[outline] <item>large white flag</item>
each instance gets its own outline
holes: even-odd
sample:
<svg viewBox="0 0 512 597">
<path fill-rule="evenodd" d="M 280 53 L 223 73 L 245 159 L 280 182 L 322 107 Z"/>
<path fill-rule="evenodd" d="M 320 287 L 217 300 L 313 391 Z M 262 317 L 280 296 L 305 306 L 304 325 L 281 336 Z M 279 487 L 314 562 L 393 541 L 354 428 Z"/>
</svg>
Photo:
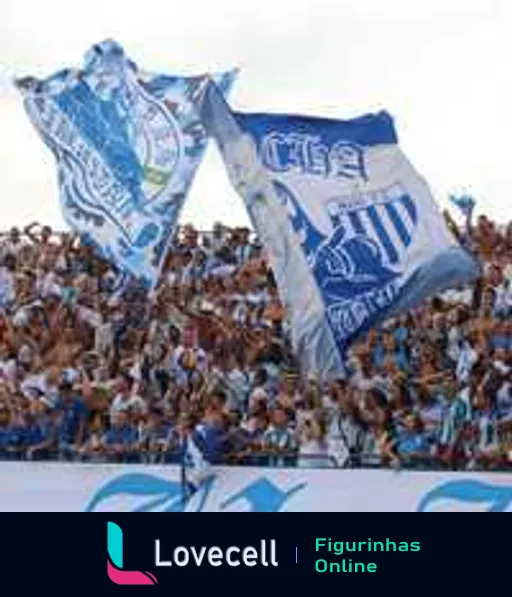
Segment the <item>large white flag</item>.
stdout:
<svg viewBox="0 0 512 597">
<path fill-rule="evenodd" d="M 93 46 L 86 55 L 83 69 L 65 69 L 43 80 L 28 77 L 17 81 L 29 116 L 43 139 L 53 152 L 57 160 L 62 213 L 68 224 L 118 268 L 140 279 L 148 286 L 154 286 L 189 187 L 204 153 L 207 141 L 204 129 L 194 107 L 193 96 L 207 76 L 182 77 L 144 72 L 128 59 L 119 45 L 111 40 Z M 215 78 L 226 93 L 230 88 L 235 72 L 227 72 Z"/>
<path fill-rule="evenodd" d="M 392 118 L 387 112 L 381 112 L 346 121 L 287 115 L 232 113 L 214 82 L 208 82 L 203 88 L 198 107 L 206 128 L 217 140 L 233 183 L 244 199 L 255 228 L 266 246 L 281 295 L 290 313 L 293 343 L 305 371 L 326 378 L 343 375 L 345 352 L 351 341 L 373 325 L 389 316 L 412 308 L 434 293 L 477 277 L 479 269 L 473 258 L 459 246 L 449 231 L 425 182 L 415 171 L 399 147 Z"/>
</svg>

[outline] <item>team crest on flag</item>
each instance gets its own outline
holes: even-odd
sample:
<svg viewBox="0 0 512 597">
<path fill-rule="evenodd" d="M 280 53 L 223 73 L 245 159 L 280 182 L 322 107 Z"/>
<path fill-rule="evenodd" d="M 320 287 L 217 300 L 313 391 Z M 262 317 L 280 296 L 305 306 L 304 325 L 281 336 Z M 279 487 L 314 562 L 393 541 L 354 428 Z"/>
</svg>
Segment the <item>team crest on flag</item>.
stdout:
<svg viewBox="0 0 512 597">
<path fill-rule="evenodd" d="M 407 250 L 413 240 L 417 221 L 417 210 L 414 202 L 400 184 L 372 193 L 361 196 L 354 202 L 351 196 L 332 199 L 327 203 L 327 211 L 331 225 L 331 234 L 324 234 L 315 226 L 290 189 L 281 182 L 273 181 L 273 185 L 279 198 L 286 209 L 292 227 L 307 258 L 313 273 L 326 299 L 327 315 L 340 335 L 350 336 L 358 322 L 357 312 L 364 316 L 390 305 L 398 292 L 397 280 L 402 272 L 401 265 Z"/>
</svg>

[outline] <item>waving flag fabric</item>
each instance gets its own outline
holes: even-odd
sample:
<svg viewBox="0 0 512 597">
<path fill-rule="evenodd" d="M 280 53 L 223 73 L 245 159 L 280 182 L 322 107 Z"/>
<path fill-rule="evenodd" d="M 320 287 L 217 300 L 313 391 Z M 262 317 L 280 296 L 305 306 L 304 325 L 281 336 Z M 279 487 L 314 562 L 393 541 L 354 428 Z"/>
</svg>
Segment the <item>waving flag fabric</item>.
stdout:
<svg viewBox="0 0 512 597">
<path fill-rule="evenodd" d="M 106 41 L 93 47 L 86 55 L 83 70 L 65 69 L 42 81 L 30 77 L 17 81 L 18 88 L 23 92 L 27 112 L 43 139 L 52 150 L 57 160 L 62 212 L 68 224 L 119 268 L 137 277 L 150 287 L 154 285 L 188 188 L 203 155 L 206 144 L 205 131 L 194 108 L 193 98 L 205 77 L 177 77 L 143 72 L 125 56 L 122 48 L 114 41 Z M 224 92 L 228 91 L 234 77 L 233 71 L 214 78 Z"/>
<path fill-rule="evenodd" d="M 462 215 L 466 217 L 470 217 L 471 216 L 476 205 L 476 200 L 470 195 L 463 194 L 465 195 L 450 195 L 449 198 L 451 203 L 458 208 Z"/>
<path fill-rule="evenodd" d="M 290 311 L 293 342 L 305 371 L 326 378 L 343 375 L 345 352 L 351 341 L 371 326 L 389 316 L 412 308 L 433 293 L 472 279 L 478 274 L 478 266 L 452 237 L 423 179 L 418 176 L 399 147 L 391 115 L 384 112 L 344 121 L 285 115 L 232 113 L 215 84 L 207 83 L 198 106 L 207 129 L 218 141 L 233 183 L 243 197 L 254 225 L 266 246 L 280 292 Z"/>
</svg>

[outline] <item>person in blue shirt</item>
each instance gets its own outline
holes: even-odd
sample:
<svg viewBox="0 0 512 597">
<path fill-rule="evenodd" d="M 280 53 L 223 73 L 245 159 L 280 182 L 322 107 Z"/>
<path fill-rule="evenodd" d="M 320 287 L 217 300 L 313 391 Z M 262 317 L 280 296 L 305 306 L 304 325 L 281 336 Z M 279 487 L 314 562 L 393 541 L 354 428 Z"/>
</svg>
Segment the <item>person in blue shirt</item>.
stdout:
<svg viewBox="0 0 512 597">
<path fill-rule="evenodd" d="M 280 466 L 293 465 L 296 459 L 295 456 L 298 450 L 298 444 L 296 436 L 290 428 L 290 417 L 288 411 L 280 405 L 276 404 L 271 413 L 271 425 L 266 431 L 263 437 L 263 450 L 268 453 L 269 459 L 268 464 L 274 466 Z M 278 459 L 277 456 L 283 456 Z"/>
<path fill-rule="evenodd" d="M 475 409 L 475 433 L 476 437 L 475 456 L 476 463 L 487 468 L 500 463 L 502 456 L 499 439 L 498 430 L 498 413 L 488 392 L 481 385 L 476 392 L 474 403 Z"/>
<path fill-rule="evenodd" d="M 203 419 L 195 428 L 193 434 L 193 440 L 202 452 L 204 458 L 208 463 L 213 464 L 220 463 L 222 460 L 227 448 L 227 433 L 225 421 L 219 408 L 215 405 L 205 408 L 205 413 Z"/>
<path fill-rule="evenodd" d="M 25 415 L 20 413 L 11 412 L 10 415 L 8 424 L 3 429 L 3 449 L 9 459 L 19 460 L 25 457 L 26 446 L 30 428 L 29 422 L 27 420 Z"/>
<path fill-rule="evenodd" d="M 411 368 L 406 340 L 407 336 L 407 328 L 397 328 L 392 332 L 385 334 L 384 341 L 387 354 L 392 355 L 394 360 L 394 363 L 398 369 L 405 373 L 409 373 Z M 398 333 L 398 330 L 401 330 L 405 333 Z"/>
<path fill-rule="evenodd" d="M 176 433 L 171 424 L 165 420 L 162 411 L 155 409 L 150 415 L 150 419 L 147 427 L 144 431 L 144 436 L 142 440 L 143 449 L 147 450 L 150 462 L 178 462 L 178 441 Z"/>
<path fill-rule="evenodd" d="M 238 462 L 244 464 L 243 457 L 250 446 L 250 438 L 248 430 L 243 427 L 242 424 L 243 416 L 242 411 L 231 408 L 227 415 L 227 434 L 226 438 L 228 445 L 228 450 L 231 457 L 234 462 Z"/>
<path fill-rule="evenodd" d="M 127 413 L 123 411 L 119 411 L 112 415 L 110 428 L 105 434 L 103 441 L 105 452 L 119 461 L 124 461 L 127 457 L 131 459 L 136 451 L 138 440 L 138 435 L 137 430 L 134 426 L 130 424 Z"/>
<path fill-rule="evenodd" d="M 418 384 L 415 389 L 415 394 L 416 398 L 413 410 L 419 417 L 422 421 L 426 432 L 433 441 L 437 440 L 440 433 L 441 423 L 446 409 L 449 402 L 446 396 L 446 390 L 441 386 L 433 388 L 427 385 Z"/>
<path fill-rule="evenodd" d="M 252 465 L 257 466 L 265 463 L 267 457 L 262 458 L 263 442 L 264 436 L 269 424 L 269 420 L 265 405 L 261 403 L 256 403 L 249 411 L 242 426 L 244 432 L 243 437 L 245 445 L 237 457 L 246 465 Z"/>
<path fill-rule="evenodd" d="M 399 320 L 395 328 L 392 333 L 394 339 L 396 344 L 397 345 L 404 348 L 406 347 L 406 343 L 409 337 L 409 333 L 410 321 L 408 321 L 408 317 L 403 317 L 399 319 Z"/>
<path fill-rule="evenodd" d="M 396 450 L 401 462 L 411 466 L 424 464 L 428 465 L 431 460 L 431 446 L 428 434 L 425 432 L 423 423 L 420 417 L 415 414 L 409 414 L 403 418 L 403 425 L 398 435 L 397 441 Z"/>
<path fill-rule="evenodd" d="M 497 325 L 498 330 L 492 335 L 491 342 L 492 347 L 495 352 L 497 350 L 508 351 L 512 349 L 512 337 L 498 328 Z M 499 326 L 504 327 L 505 326 Z"/>
<path fill-rule="evenodd" d="M 459 388 L 453 387 L 446 391 L 444 396 L 449 399 L 444 409 L 439 430 L 438 445 L 438 450 L 442 461 L 451 468 L 456 468 L 463 458 L 462 447 L 462 439 L 466 432 L 467 427 L 471 424 L 473 413 L 473 400 L 475 389 L 475 383 L 468 386 L 459 383 Z"/>
<path fill-rule="evenodd" d="M 237 264 L 242 267 L 249 259 L 251 257 L 252 247 L 249 241 L 249 235 L 250 231 L 246 228 L 241 228 L 235 231 L 235 241 L 236 245 L 234 249 L 234 253 L 236 258 Z"/>
<path fill-rule="evenodd" d="M 0 459 L 10 459 L 12 455 L 10 448 L 13 438 L 13 434 L 11 422 L 11 412 L 6 404 L 0 404 Z"/>
<path fill-rule="evenodd" d="M 59 394 L 57 406 L 61 416 L 59 439 L 59 452 L 62 458 L 66 459 L 73 458 L 76 453 L 78 448 L 83 444 L 87 417 L 87 411 L 83 399 L 74 392 L 73 386 L 69 381 L 63 380 L 59 386 Z"/>
<path fill-rule="evenodd" d="M 85 434 L 85 440 L 78 450 L 80 459 L 90 461 L 103 461 L 104 459 L 103 455 L 104 451 L 103 439 L 105 435 L 105 426 L 103 418 L 98 412 L 89 420 Z"/>
<path fill-rule="evenodd" d="M 36 421 L 31 420 L 31 416 L 26 418 L 26 424 L 24 434 L 24 442 L 26 449 L 26 456 L 28 460 L 39 459 L 48 459 L 56 456 L 56 451 L 58 446 L 58 442 L 60 422 L 60 413 L 52 404 L 42 398 L 40 401 L 40 413 Z"/>
<path fill-rule="evenodd" d="M 376 343 L 372 350 L 372 362 L 374 367 L 379 370 L 383 367 L 386 354 L 386 348 L 383 340 L 380 337 L 376 342 Z"/>
</svg>

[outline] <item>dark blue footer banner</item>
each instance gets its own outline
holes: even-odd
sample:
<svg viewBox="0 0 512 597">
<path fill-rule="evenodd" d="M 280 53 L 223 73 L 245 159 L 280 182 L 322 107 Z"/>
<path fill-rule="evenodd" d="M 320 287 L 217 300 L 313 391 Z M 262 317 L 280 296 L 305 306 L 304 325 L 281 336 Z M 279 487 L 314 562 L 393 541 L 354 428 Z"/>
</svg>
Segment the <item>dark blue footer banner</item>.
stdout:
<svg viewBox="0 0 512 597">
<path fill-rule="evenodd" d="M 185 595 L 240 595 L 254 588 L 267 591 L 269 595 L 296 592 L 311 594 L 315 591 L 376 591 L 398 595 L 423 595 L 473 594 L 484 581 L 489 589 L 508 586 L 510 579 L 509 518 L 473 514 L 445 515 L 306 513 L 271 514 L 235 513 L 223 515 L 155 513 L 151 514 L 5 514 L 1 515 L 3 580 L 9 579 L 8 589 L 16 588 L 16 594 L 30 594 L 47 590 L 53 595 L 65 594 L 72 595 L 104 593 L 151 595 L 161 592 Z"/>
</svg>

